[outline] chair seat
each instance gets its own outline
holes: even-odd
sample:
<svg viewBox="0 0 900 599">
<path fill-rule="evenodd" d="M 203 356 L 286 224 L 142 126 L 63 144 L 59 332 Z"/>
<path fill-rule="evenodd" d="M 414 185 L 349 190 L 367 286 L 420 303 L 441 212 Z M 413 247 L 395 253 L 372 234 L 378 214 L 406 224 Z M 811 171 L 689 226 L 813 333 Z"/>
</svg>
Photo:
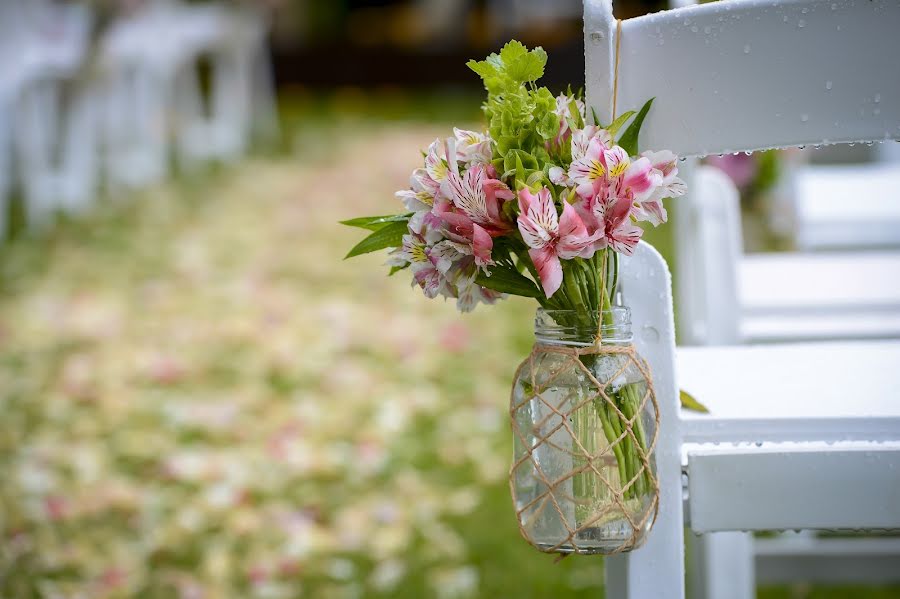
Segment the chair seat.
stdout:
<svg viewBox="0 0 900 599">
<path fill-rule="evenodd" d="M 900 306 L 893 310 L 875 311 L 856 310 L 833 314 L 797 314 L 793 313 L 779 314 L 745 315 L 740 324 L 741 339 L 747 343 L 768 343 L 849 339 L 900 339 Z"/>
<path fill-rule="evenodd" d="M 831 254 L 773 253 L 748 255 L 741 261 L 739 275 L 741 311 L 745 314 L 766 314 L 791 312 L 803 315 L 815 312 L 836 312 L 847 309 L 879 310 L 884 309 L 900 309 L 900 251 L 867 252 Z"/>
<path fill-rule="evenodd" d="M 798 246 L 803 250 L 852 247 L 900 246 L 900 190 L 900 164 L 817 166 L 800 169 L 796 175 L 797 197 Z"/>
<path fill-rule="evenodd" d="M 732 442 L 885 441 L 900 440 L 900 341 L 862 341 L 858 342 L 790 344 L 771 346 L 743 346 L 679 348 L 677 355 L 678 385 L 708 407 L 710 414 L 682 411 L 684 441 L 689 443 Z"/>
</svg>

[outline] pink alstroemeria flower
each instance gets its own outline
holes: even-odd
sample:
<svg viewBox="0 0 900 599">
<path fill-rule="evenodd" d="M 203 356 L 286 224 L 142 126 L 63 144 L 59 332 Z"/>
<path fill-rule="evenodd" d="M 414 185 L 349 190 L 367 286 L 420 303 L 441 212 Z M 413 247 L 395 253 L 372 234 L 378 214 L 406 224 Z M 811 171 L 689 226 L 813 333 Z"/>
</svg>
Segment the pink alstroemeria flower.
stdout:
<svg viewBox="0 0 900 599">
<path fill-rule="evenodd" d="M 490 163 L 492 157 L 491 140 L 487 135 L 473 131 L 459 129 L 454 127 L 454 134 L 456 141 L 456 159 L 460 162 L 467 164 L 486 164 Z"/>
<path fill-rule="evenodd" d="M 455 138 L 449 138 L 443 141 L 436 139 L 431 143 L 425 156 L 425 168 L 414 171 L 413 176 L 418 179 L 418 184 L 428 190 L 433 197 L 437 197 L 446 181 L 448 175 L 456 164 Z"/>
<path fill-rule="evenodd" d="M 414 282 L 422 288 L 425 295 L 431 300 L 441 294 L 447 295 L 447 281 L 436 265 L 437 258 L 433 259 L 431 255 L 432 251 L 423 239 L 416 234 L 403 235 L 402 246 L 399 250 L 392 253 L 386 264 L 393 266 L 404 266 L 408 263 L 413 276 Z"/>
<path fill-rule="evenodd" d="M 503 218 L 501 211 L 502 202 L 513 199 L 514 195 L 501 181 L 489 178 L 487 167 L 480 164 L 473 164 L 463 176 L 452 171 L 448 176 L 446 188 L 448 200 L 442 199 L 435 203 L 434 212 L 445 222 L 447 237 L 459 245 L 460 252 L 475 256 L 476 265 L 483 268 L 492 264 L 491 253 L 493 246 L 492 237 L 505 235 L 513 230 L 513 225 Z"/>
<path fill-rule="evenodd" d="M 576 191 L 582 196 L 593 196 L 607 189 L 614 189 L 618 195 L 631 194 L 634 200 L 639 202 L 649 197 L 662 181 L 661 174 L 653 172 L 649 159 L 642 157 L 632 162 L 625 150 L 619 146 L 606 147 L 599 137 L 592 138 L 583 157 L 572 162 L 569 171 L 569 177 L 576 186 Z"/>
<path fill-rule="evenodd" d="M 519 191 L 519 206 L 518 227 L 524 241 L 529 247 L 529 255 L 537 269 L 541 284 L 548 299 L 560 288 L 563 276 L 560 259 L 571 259 L 577 256 L 590 257 L 593 253 L 592 247 L 596 237 L 588 235 L 585 225 L 572 206 L 567 202 L 563 202 L 562 216 L 557 215 L 555 204 L 547 187 L 543 187 L 535 196 L 527 187 Z"/>
<path fill-rule="evenodd" d="M 643 230 L 631 221 L 633 202 L 631 193 L 619 194 L 613 189 L 608 189 L 605 194 L 598 194 L 591 199 L 592 214 L 598 228 L 598 235 L 603 235 L 599 243 L 625 255 L 632 255 L 637 244 L 642 236 Z M 595 250 L 601 247 L 595 246 Z"/>
<path fill-rule="evenodd" d="M 654 152 L 643 152 L 642 156 L 650 161 L 652 172 L 660 177 L 660 183 L 649 197 L 639 202 L 634 213 L 636 219 L 640 221 L 646 221 L 656 226 L 667 221 L 667 213 L 662 203 L 663 199 L 681 196 L 686 192 L 686 184 L 678 177 L 677 156 L 669 150 Z"/>
</svg>

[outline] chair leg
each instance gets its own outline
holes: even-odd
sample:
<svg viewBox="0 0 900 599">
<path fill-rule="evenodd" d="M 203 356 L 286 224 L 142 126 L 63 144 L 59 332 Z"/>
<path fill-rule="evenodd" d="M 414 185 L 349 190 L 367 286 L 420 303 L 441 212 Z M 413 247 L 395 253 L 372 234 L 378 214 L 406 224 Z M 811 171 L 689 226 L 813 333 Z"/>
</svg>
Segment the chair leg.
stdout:
<svg viewBox="0 0 900 599">
<path fill-rule="evenodd" d="M 656 451 L 657 468 L 660 490 L 660 508 L 657 518 L 644 546 L 630 553 L 612 556 L 606 559 L 606 597 L 618 599 L 685 599 L 684 520 L 680 454 L 673 406 L 660 404 L 660 433 Z"/>
<path fill-rule="evenodd" d="M 728 597 L 732 599 L 753 599 L 755 595 L 755 581 L 753 539 L 752 533 L 734 532 L 719 532 L 700 535 L 690 535 L 691 555 L 690 565 L 691 597 L 695 599 L 717 599 L 721 597 Z"/>
</svg>

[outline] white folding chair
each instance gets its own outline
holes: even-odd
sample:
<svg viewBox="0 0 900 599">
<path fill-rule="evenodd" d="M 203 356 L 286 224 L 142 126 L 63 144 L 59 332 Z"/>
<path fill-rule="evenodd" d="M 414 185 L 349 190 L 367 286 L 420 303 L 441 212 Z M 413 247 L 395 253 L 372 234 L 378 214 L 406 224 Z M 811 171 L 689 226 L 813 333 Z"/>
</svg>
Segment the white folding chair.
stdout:
<svg viewBox="0 0 900 599">
<path fill-rule="evenodd" d="M 796 246 L 804 251 L 869 248 L 900 248 L 900 162 L 878 162 L 869 164 L 800 166 L 792 175 L 796 199 Z M 847 198 L 853 198 L 853 210 L 847 210 Z M 886 144 L 899 145 L 889 140 Z"/>
<path fill-rule="evenodd" d="M 741 247 L 740 210 L 738 192 L 728 177 L 713 167 L 701 166 L 694 173 L 692 192 L 679 205 L 676 249 L 685 275 L 679 286 L 681 339 L 687 345 L 711 345 L 847 339 L 900 339 L 900 250 L 880 250 L 812 253 L 778 252 L 743 255 Z"/>
<path fill-rule="evenodd" d="M 79 70 L 87 55 L 91 15 L 83 5 L 64 6 L 49 2 L 7 5 L 1 18 L 6 29 L 3 45 L 7 89 L 3 101 L 8 121 L 5 135 L 13 135 L 16 160 L 26 204 L 26 216 L 30 227 L 45 225 L 57 210 L 72 212 L 83 210 L 96 195 L 94 99 L 89 88 L 77 85 Z"/>
<path fill-rule="evenodd" d="M 271 71 L 265 45 L 266 22 L 251 11 L 235 11 L 217 3 L 189 5 L 169 0 L 155 0 L 135 14 L 119 19 L 103 39 L 103 62 L 105 67 L 107 111 L 106 138 L 111 183 L 130 187 L 159 181 L 168 173 L 171 150 L 175 150 L 182 168 L 191 169 L 208 160 L 232 160 L 244 153 L 255 124 L 270 136 L 277 135 L 277 120 Z M 197 71 L 198 61 L 209 57 L 212 77 L 211 98 L 207 109 Z"/>
<path fill-rule="evenodd" d="M 678 383 L 710 407 L 712 416 L 683 415 L 661 426 L 661 436 L 679 451 L 678 461 L 658 456 L 663 492 L 660 516 L 645 548 L 606 560 L 609 597 L 684 597 L 682 486 L 680 480 L 683 451 L 688 525 L 696 533 L 788 529 L 900 528 L 900 505 L 894 500 L 900 490 L 894 468 L 900 467 L 900 411 L 889 398 L 900 374 L 885 364 L 900 358 L 897 342 L 757 347 L 680 349 Z M 622 21 L 619 40 L 610 0 L 585 1 L 586 90 L 588 102 L 606 122 L 613 106 L 614 74 L 618 69 L 617 105 L 625 110 L 657 97 L 642 134 L 642 148 L 665 148 L 687 156 L 814 144 L 888 139 L 900 136 L 900 68 L 894 24 L 900 21 L 900 5 L 893 2 L 835 3 L 812 0 L 724 2 L 684 8 Z M 752 571 L 733 576 L 729 597 L 752 597 Z M 857 112 L 861 95 L 878 93 L 885 99 L 879 114 Z M 863 383 L 857 373 L 844 367 L 849 355 L 877 372 Z M 795 409 L 792 399 L 817 396 L 824 399 L 812 412 Z M 731 414 L 724 409 L 736 397 L 747 397 L 746 411 Z M 857 403 L 846 403 L 846 388 L 859 389 Z M 820 93 L 827 80 L 838 93 L 826 96 Z"/>
</svg>

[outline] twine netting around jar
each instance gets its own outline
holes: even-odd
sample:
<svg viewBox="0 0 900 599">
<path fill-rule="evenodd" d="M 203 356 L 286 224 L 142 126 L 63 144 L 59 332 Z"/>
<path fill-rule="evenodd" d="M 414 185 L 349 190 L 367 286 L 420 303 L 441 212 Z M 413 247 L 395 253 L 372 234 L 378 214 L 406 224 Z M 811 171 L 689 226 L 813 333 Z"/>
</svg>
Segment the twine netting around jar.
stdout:
<svg viewBox="0 0 900 599">
<path fill-rule="evenodd" d="M 516 404 L 514 388 L 510 411 L 512 430 L 526 451 L 513 462 L 509 472 L 510 487 L 520 533 L 531 545 L 544 552 L 557 552 L 570 545 L 574 554 L 579 552 L 577 536 L 619 510 L 631 527 L 631 535 L 615 549 L 603 553 L 613 554 L 638 548 L 642 540 L 644 526 L 654 523 L 659 507 L 659 485 L 650 462 L 658 437 L 659 411 L 649 366 L 636 352 L 634 347 L 596 344 L 588 347 L 576 347 L 537 344 L 515 374 L 517 381 L 524 367 L 529 369 L 532 394 Z M 626 355 L 620 368 L 609 380 L 615 380 L 633 364 L 646 380 L 646 389 L 632 418 L 627 418 L 606 391 L 607 383 L 601 382 L 579 358 L 586 355 Z M 611 412 L 617 415 L 623 425 L 623 432 L 597 453 L 589 452 L 571 427 L 569 417 L 597 399 L 602 400 Z M 562 505 L 575 500 L 564 489 L 565 482 L 591 469 L 610 493 L 613 501 L 573 529 L 569 524 Z M 566 537 L 554 546 L 540 545 L 529 535 L 522 515 L 539 503 L 536 514 L 529 519 L 534 520 L 543 510 L 552 509 L 556 511 L 567 533 Z M 562 410 L 542 395 L 565 372 L 581 372 L 592 389 L 586 398 Z M 641 465 L 631 479 L 616 485 L 602 474 L 602 463 L 616 460 L 613 449 L 629 436 Z M 585 462 L 555 478 L 548 477 L 533 454 L 544 444 L 571 455 Z M 515 480 L 516 468 L 529 461 L 533 471 L 546 490 L 519 508 Z M 531 426 L 536 439 L 530 443 L 517 421 L 515 412 L 534 399 L 538 399 L 550 413 Z M 646 476 L 650 504 L 639 519 L 633 518 L 626 504 L 625 494 L 642 476 Z M 633 429 L 648 403 L 652 404 L 655 423 L 651 439 L 643 448 Z M 549 353 L 558 354 L 563 357 L 558 368 L 549 374 L 541 386 L 536 383 L 535 356 Z M 573 441 L 571 448 L 564 448 L 551 441 L 551 436 L 564 427 Z M 548 431 L 539 432 L 553 417 L 559 417 L 559 423 Z"/>
</svg>

